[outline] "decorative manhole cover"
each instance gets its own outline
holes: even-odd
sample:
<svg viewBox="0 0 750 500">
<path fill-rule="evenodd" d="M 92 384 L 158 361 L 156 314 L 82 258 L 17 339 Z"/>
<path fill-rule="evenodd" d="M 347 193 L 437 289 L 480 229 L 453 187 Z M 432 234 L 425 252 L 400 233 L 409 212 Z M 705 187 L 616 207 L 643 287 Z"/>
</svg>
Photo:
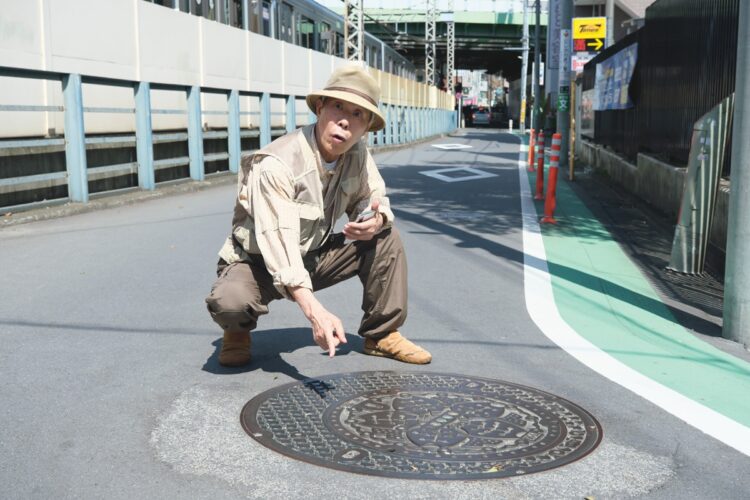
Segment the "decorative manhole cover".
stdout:
<svg viewBox="0 0 750 500">
<path fill-rule="evenodd" d="M 479 479 L 515 476 L 559 467 L 581 458 L 595 449 L 602 437 L 601 427 L 593 417 L 580 407 L 562 398 L 531 388 L 501 381 L 448 374 L 405 372 L 360 372 L 334 375 L 287 384 L 260 394 L 247 403 L 241 412 L 241 424 L 248 434 L 265 446 L 291 457 L 335 469 L 381 476 L 426 479 Z"/>
</svg>

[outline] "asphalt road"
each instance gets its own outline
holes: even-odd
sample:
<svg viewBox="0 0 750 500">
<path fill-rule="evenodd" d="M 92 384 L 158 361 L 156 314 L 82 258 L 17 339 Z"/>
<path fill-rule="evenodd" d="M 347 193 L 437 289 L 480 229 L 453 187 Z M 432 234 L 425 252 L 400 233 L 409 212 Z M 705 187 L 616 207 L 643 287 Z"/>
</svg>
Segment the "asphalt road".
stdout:
<svg viewBox="0 0 750 500">
<path fill-rule="evenodd" d="M 582 498 L 750 498 L 747 482 L 750 466 L 748 457 L 697 430 L 626 389 L 595 373 L 551 342 L 530 319 L 525 300 L 517 138 L 491 130 L 468 130 L 451 137 L 375 156 L 387 184 L 409 260 L 409 318 L 403 333 L 432 351 L 435 360 L 426 368 L 361 355 L 362 341 L 354 334 L 332 360 L 313 344 L 309 327 L 294 303 L 274 302 L 254 335 L 253 362 L 247 369 L 223 369 L 216 360 L 221 335 L 202 304 L 213 280 L 216 253 L 229 229 L 233 199 L 232 184 L 117 208 L 0 229 L 0 260 L 3 264 L 0 306 L 0 481 L 3 498 Z M 239 412 L 249 399 L 267 389 L 302 378 L 363 370 L 425 370 L 499 379 L 533 387 L 567 398 L 591 412 L 604 427 L 604 439 L 595 453 L 566 467 L 518 478 L 480 481 L 425 481 L 378 478 L 331 470 L 287 458 L 257 444 L 240 428 Z M 352 280 L 319 293 L 322 303 L 341 317 L 348 332 L 355 332 L 360 318 L 361 284 Z M 490 176 L 450 183 L 422 172 L 468 166 Z M 471 147 L 446 151 L 433 146 L 448 142 Z"/>
</svg>

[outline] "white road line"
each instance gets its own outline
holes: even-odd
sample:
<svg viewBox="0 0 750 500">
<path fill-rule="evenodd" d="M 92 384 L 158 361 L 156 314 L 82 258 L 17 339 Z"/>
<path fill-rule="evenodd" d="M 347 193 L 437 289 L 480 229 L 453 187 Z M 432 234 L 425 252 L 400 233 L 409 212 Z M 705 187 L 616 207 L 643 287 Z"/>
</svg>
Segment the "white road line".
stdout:
<svg viewBox="0 0 750 500">
<path fill-rule="evenodd" d="M 607 378 L 651 402 L 694 427 L 750 457 L 750 428 L 686 397 L 679 393 L 641 374 L 609 355 L 581 336 L 561 317 L 554 300 L 551 279 L 548 270 L 544 246 L 526 170 L 526 154 L 528 147 L 521 142 L 518 164 L 523 220 L 524 274 L 524 289 L 526 306 L 532 320 L 547 337 L 583 364 Z"/>
<path fill-rule="evenodd" d="M 454 182 L 459 182 L 487 178 L 496 176 L 498 175 L 469 167 L 456 167 L 454 168 L 449 168 L 427 171 L 420 171 L 419 173 L 442 181 L 451 183 Z M 449 172 L 458 173 L 464 173 L 467 174 L 460 177 L 452 177 L 448 175 L 442 175 Z"/>
<path fill-rule="evenodd" d="M 433 144 L 432 147 L 441 149 L 446 150 L 452 150 L 472 148 L 473 146 L 465 144 L 451 143 L 449 144 Z"/>
</svg>

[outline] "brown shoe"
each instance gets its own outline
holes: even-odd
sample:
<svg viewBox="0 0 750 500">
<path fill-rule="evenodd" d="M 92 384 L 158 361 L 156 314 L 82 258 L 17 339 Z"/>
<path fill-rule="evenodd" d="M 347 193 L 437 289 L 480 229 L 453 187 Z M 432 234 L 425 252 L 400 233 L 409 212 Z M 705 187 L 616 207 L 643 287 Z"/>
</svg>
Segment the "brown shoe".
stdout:
<svg viewBox="0 0 750 500">
<path fill-rule="evenodd" d="M 251 338 L 249 332 L 227 332 L 225 331 L 219 356 L 219 363 L 224 366 L 231 367 L 241 366 L 250 362 L 251 358 Z"/>
<path fill-rule="evenodd" d="M 398 331 L 394 331 L 381 339 L 376 341 L 369 338 L 365 339 L 364 354 L 383 357 L 391 358 L 402 362 L 416 364 L 427 364 L 431 362 L 432 357 L 429 352 L 405 338 Z"/>
</svg>

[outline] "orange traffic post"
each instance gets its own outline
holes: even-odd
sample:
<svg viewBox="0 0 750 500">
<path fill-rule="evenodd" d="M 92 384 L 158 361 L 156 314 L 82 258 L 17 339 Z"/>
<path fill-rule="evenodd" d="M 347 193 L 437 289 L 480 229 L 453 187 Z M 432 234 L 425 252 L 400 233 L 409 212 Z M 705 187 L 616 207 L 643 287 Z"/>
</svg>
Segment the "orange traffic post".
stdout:
<svg viewBox="0 0 750 500">
<path fill-rule="evenodd" d="M 549 171 L 549 176 L 546 196 L 544 210 L 544 216 L 541 220 L 542 223 L 547 223 L 556 224 L 557 222 L 554 218 L 554 211 L 556 207 L 556 188 L 559 166 L 559 161 L 562 138 L 562 134 L 556 133 L 553 136 L 551 149 Z"/>
<path fill-rule="evenodd" d="M 536 193 L 533 199 L 540 200 L 544 200 L 544 161 L 545 157 L 544 148 L 545 137 L 543 132 L 539 132 L 537 139 L 537 150 L 536 155 L 537 159 L 536 182 Z"/>
<path fill-rule="evenodd" d="M 535 170 L 534 157 L 534 151 L 536 144 L 536 136 L 534 128 L 530 129 L 530 134 L 528 156 L 528 171 L 531 172 Z"/>
</svg>

